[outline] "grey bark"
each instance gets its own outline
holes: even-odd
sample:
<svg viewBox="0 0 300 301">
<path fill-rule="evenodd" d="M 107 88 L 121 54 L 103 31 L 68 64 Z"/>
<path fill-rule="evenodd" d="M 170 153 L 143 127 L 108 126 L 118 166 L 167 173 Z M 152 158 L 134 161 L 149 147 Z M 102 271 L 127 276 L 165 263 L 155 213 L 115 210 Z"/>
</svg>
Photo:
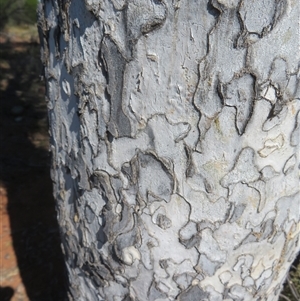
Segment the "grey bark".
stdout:
<svg viewBox="0 0 300 301">
<path fill-rule="evenodd" d="M 255 300 L 277 300 L 288 269 L 300 248 L 299 138 L 300 134 L 299 0 L 181 0 L 72 0 L 44 0 L 39 3 L 39 25 L 47 89 L 52 155 L 52 175 L 62 241 L 70 283 L 70 299 L 78 301 L 89 300 L 122 301 Z"/>
</svg>

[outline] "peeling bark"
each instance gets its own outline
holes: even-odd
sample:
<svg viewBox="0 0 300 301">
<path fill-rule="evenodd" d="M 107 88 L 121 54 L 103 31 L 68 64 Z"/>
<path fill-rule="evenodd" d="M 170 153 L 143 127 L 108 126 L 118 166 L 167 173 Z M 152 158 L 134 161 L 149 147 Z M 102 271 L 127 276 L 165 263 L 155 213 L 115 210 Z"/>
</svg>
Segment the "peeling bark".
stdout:
<svg viewBox="0 0 300 301">
<path fill-rule="evenodd" d="M 179 0 L 44 0 L 39 3 L 39 28 L 42 46 L 41 55 L 45 68 L 52 154 L 52 175 L 62 241 L 70 283 L 69 292 L 70 300 L 141 301 L 189 300 L 228 301 L 277 300 L 288 269 L 300 249 L 299 123 L 300 109 L 299 2 L 295 0 L 201 0 L 197 1 Z"/>
</svg>

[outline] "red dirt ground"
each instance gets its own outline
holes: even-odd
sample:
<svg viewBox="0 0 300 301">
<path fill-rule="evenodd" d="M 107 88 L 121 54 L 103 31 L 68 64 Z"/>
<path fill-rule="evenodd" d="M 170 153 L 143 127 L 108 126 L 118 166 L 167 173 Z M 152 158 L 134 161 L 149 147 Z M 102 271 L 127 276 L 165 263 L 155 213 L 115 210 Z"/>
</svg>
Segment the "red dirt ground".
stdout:
<svg viewBox="0 0 300 301">
<path fill-rule="evenodd" d="M 8 42 L 5 36 L 0 36 L 0 172 L 0 297 L 0 301 L 30 301 L 65 300 L 65 273 L 62 253 L 60 247 L 59 232 L 56 219 L 55 205 L 52 195 L 52 184 L 50 178 L 50 158 L 48 150 L 48 132 L 46 104 L 44 100 L 44 84 L 40 79 L 41 65 L 39 61 L 39 47 L 37 43 L 31 40 L 14 37 Z"/>
</svg>

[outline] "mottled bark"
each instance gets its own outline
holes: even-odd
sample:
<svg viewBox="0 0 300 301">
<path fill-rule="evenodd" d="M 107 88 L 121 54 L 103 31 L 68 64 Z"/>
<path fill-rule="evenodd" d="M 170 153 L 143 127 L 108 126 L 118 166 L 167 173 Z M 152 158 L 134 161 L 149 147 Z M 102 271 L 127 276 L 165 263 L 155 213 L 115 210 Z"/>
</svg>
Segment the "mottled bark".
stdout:
<svg viewBox="0 0 300 301">
<path fill-rule="evenodd" d="M 45 68 L 50 125 L 52 160 L 52 174 L 62 240 L 70 282 L 70 295 L 73 300 L 137 301 L 242 300 L 277 300 L 288 269 L 300 248 L 299 138 L 300 134 L 299 7 L 299 0 L 159 0 L 44 0 L 39 3 L 39 24 L 42 46 L 42 58 Z"/>
</svg>

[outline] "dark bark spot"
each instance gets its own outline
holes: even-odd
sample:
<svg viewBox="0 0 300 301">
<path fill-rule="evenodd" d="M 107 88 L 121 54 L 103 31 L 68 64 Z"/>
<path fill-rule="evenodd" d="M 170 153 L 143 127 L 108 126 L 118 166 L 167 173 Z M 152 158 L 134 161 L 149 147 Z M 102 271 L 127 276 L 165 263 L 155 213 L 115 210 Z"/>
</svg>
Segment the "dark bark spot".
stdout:
<svg viewBox="0 0 300 301">
<path fill-rule="evenodd" d="M 216 18 L 218 18 L 220 14 L 220 12 L 217 8 L 212 5 L 211 1 L 210 0 L 207 4 L 207 10 L 209 13 L 210 14 Z"/>
<path fill-rule="evenodd" d="M 199 286 L 195 285 L 188 288 L 187 290 L 180 294 L 178 300 L 181 301 L 189 301 L 202 300 L 208 297 L 208 293 L 204 292 Z"/>
</svg>

